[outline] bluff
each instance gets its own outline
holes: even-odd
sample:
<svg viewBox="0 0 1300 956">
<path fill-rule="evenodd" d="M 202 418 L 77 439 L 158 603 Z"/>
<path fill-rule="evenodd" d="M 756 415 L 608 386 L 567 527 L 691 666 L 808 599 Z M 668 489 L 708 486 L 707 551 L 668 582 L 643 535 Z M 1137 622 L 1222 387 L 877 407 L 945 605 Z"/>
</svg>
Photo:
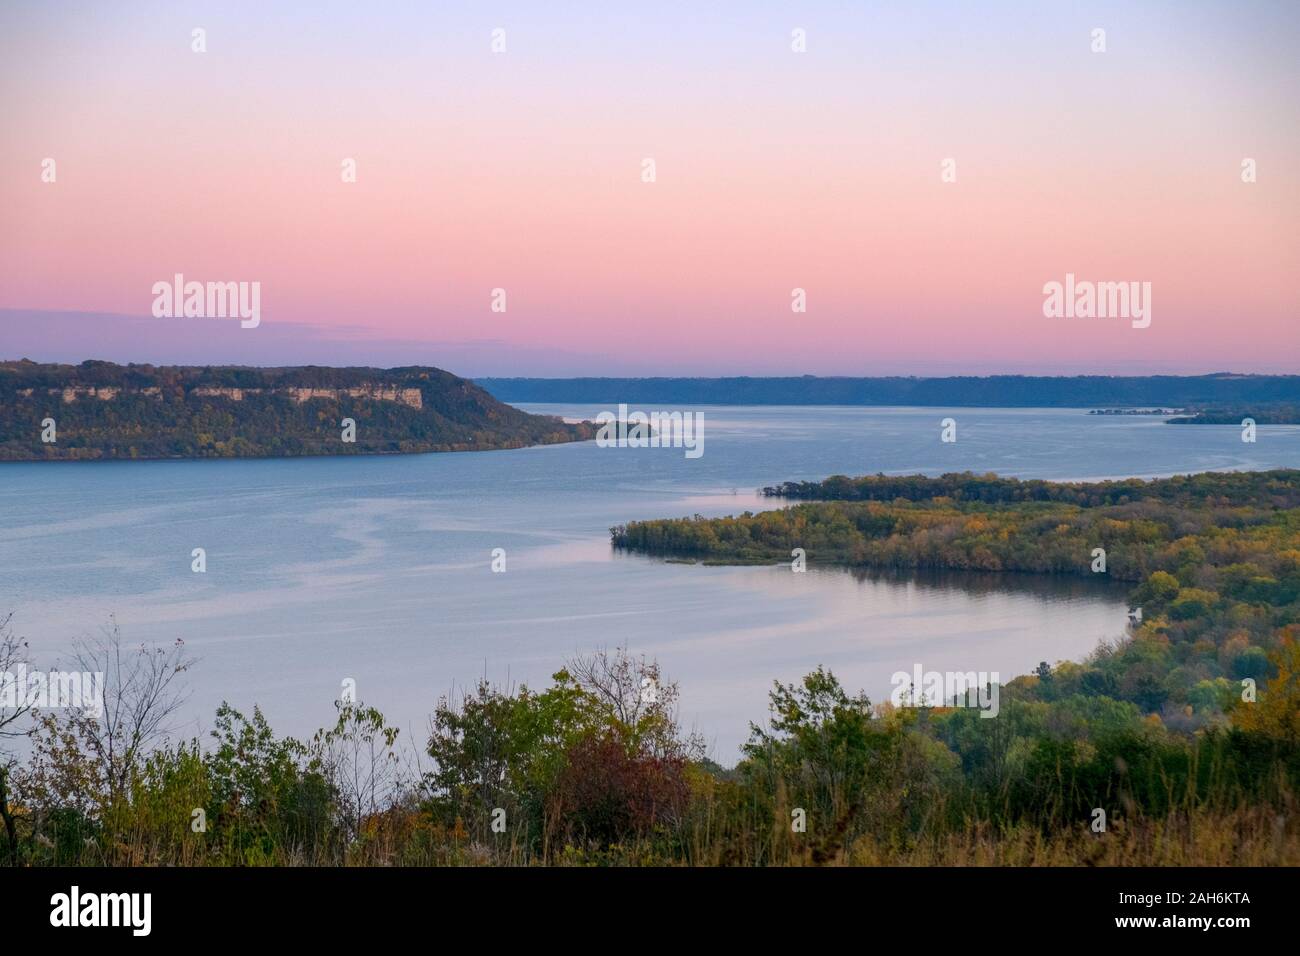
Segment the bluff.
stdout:
<svg viewBox="0 0 1300 956">
<path fill-rule="evenodd" d="M 249 457 L 406 453 L 503 449 L 594 438 L 593 426 L 567 423 L 556 417 L 529 414 L 500 402 L 474 383 L 433 367 L 371 368 L 118 365 L 94 360 L 71 366 L 18 361 L 0 362 L 0 460 Z M 345 418 L 355 422 L 355 441 L 345 441 Z"/>
</svg>

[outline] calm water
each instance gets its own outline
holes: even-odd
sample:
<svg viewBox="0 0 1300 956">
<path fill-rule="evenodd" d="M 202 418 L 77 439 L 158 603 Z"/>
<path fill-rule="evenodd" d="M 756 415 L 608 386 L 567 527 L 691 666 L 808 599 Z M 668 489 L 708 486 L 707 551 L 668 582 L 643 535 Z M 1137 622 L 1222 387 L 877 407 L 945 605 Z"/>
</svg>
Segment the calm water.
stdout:
<svg viewBox="0 0 1300 956">
<path fill-rule="evenodd" d="M 725 514 L 766 506 L 753 489 L 788 479 L 817 479 L 834 473 L 990 471 L 1027 477 L 1081 479 L 1207 470 L 1300 467 L 1300 427 L 1262 427 L 1256 444 L 1243 444 L 1236 426 L 1174 427 L 1151 418 L 1100 418 L 1081 411 L 707 407 L 704 457 L 688 461 L 681 450 L 597 448 L 593 443 L 503 452 L 339 459 L 0 465 L 0 610 L 11 609 L 38 662 L 49 667 L 74 637 L 95 632 L 113 614 L 130 641 L 171 643 L 179 636 L 199 658 L 181 731 L 206 731 L 221 699 L 247 710 L 258 702 L 280 733 L 307 734 L 330 719 L 342 678 L 355 678 L 359 695 L 419 739 L 437 698 L 481 678 L 541 685 L 568 656 L 618 644 L 655 658 L 682 689 L 682 722 L 705 733 L 717 759 L 730 764 L 751 720 L 763 720 L 771 680 L 792 681 L 821 663 L 876 699 L 887 698 L 891 673 L 913 667 L 1024 673 L 1043 659 L 1077 658 L 1125 630 L 1124 591 L 1087 581 L 1056 582 L 1021 576 L 859 578 L 840 570 L 792 574 L 788 567 L 708 568 L 612 554 L 607 529 L 628 519 Z M 590 419 L 600 407 L 547 405 L 529 410 Z M 958 443 L 939 442 L 939 420 L 951 413 L 958 421 Z M 207 574 L 190 572 L 190 551 L 207 549 Z M 507 573 L 490 572 L 493 548 L 507 550 Z"/>
</svg>

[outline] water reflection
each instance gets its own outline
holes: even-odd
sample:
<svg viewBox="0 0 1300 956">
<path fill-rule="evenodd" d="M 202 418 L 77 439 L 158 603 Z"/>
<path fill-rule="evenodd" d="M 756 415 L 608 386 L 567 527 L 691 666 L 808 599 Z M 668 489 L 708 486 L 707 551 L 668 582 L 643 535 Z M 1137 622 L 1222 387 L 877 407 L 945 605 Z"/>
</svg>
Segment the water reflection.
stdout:
<svg viewBox="0 0 1300 956">
<path fill-rule="evenodd" d="M 962 571 L 930 569 L 878 569 L 852 568 L 846 570 L 855 580 L 910 585 L 922 591 L 942 592 L 959 591 L 974 595 L 986 595 L 997 592 L 1005 592 L 1029 595 L 1048 601 L 1066 601 L 1087 598 L 1099 598 L 1123 602 L 1136 584 L 1114 580 L 1100 574 L 1090 576 L 1011 572 Z"/>
</svg>

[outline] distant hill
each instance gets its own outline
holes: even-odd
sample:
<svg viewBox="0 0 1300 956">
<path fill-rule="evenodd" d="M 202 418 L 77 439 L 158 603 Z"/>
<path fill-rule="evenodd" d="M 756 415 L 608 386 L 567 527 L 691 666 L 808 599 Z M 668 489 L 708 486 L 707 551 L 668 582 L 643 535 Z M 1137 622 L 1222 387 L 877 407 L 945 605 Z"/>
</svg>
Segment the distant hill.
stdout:
<svg viewBox="0 0 1300 956">
<path fill-rule="evenodd" d="M 890 377 L 868 378 L 834 377 L 626 378 L 483 378 L 475 381 L 498 399 L 509 402 L 710 404 L 785 405 L 1078 407 L 1147 406 L 1242 406 L 1260 403 L 1300 403 L 1300 376 L 1216 374 L 1197 376 L 1087 376 L 1065 377 L 1003 375 L 983 377 Z"/>
<path fill-rule="evenodd" d="M 502 403 L 474 383 L 437 368 L 413 367 L 389 369 L 309 367 L 270 368 L 125 365 L 91 360 L 75 366 L 23 362 L 0 362 L 0 460 L 307 456 L 485 450 L 584 440 L 595 436 L 594 427 L 526 413 Z M 355 420 L 355 442 L 343 441 L 344 418 Z M 49 419 L 53 419 L 53 443 L 41 440 Z"/>
</svg>

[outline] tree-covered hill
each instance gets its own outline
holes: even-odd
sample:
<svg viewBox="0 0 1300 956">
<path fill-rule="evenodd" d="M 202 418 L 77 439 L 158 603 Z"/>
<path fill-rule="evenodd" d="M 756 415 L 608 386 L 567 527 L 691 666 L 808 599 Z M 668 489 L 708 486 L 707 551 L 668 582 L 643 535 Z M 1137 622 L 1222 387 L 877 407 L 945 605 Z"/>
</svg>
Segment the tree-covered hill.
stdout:
<svg viewBox="0 0 1300 956">
<path fill-rule="evenodd" d="M 487 450 L 590 439 L 595 433 L 591 426 L 567 424 L 557 418 L 529 414 L 499 402 L 475 384 L 438 368 L 412 367 L 389 369 L 308 367 L 264 368 L 220 366 L 205 367 L 126 365 L 91 360 L 76 366 L 23 362 L 0 362 L 0 460 L 231 457 L 262 457 Z M 344 419 L 355 421 L 355 441 L 345 441 Z"/>
</svg>

